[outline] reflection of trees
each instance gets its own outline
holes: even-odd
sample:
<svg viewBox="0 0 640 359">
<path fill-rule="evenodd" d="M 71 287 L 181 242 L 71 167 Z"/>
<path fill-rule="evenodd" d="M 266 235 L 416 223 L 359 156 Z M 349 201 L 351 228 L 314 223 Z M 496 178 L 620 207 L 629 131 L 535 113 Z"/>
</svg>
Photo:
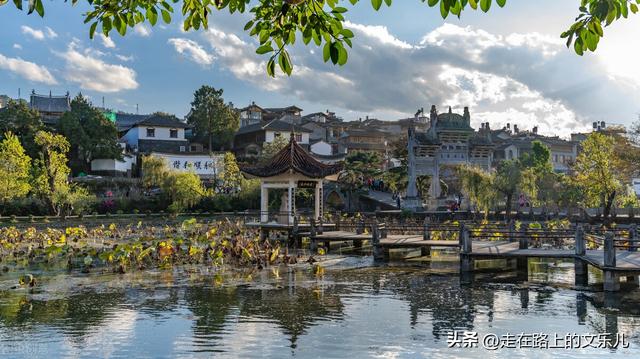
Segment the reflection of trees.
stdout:
<svg viewBox="0 0 640 359">
<path fill-rule="evenodd" d="M 124 302 L 125 298 L 125 292 L 98 293 L 91 291 L 77 293 L 61 299 L 41 300 L 29 300 L 27 293 L 5 292 L 0 298 L 0 321 L 2 325 L 15 330 L 30 330 L 32 325 L 47 325 L 60 328 L 68 334 L 80 336 L 86 334 L 92 326 L 99 325 L 113 308 Z"/>
<path fill-rule="evenodd" d="M 240 316 L 264 319 L 281 327 L 285 335 L 289 336 L 291 341 L 291 347 L 295 348 L 298 337 L 303 334 L 318 321 L 333 319 L 342 317 L 343 306 L 338 295 L 320 291 L 316 288 L 291 287 L 282 289 L 264 289 L 260 290 L 243 287 L 233 288 L 215 288 L 189 287 L 186 291 L 185 298 L 188 307 L 197 317 L 194 329 L 195 337 L 209 338 L 218 336 L 223 330 L 227 317 L 233 309 L 238 308 Z"/>
</svg>

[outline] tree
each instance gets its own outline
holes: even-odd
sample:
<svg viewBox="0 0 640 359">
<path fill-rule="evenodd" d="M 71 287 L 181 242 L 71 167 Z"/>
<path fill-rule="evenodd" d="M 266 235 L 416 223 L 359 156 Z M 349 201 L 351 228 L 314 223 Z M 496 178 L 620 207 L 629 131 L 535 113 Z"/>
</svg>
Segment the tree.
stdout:
<svg viewBox="0 0 640 359">
<path fill-rule="evenodd" d="M 582 149 L 577 158 L 573 170 L 575 173 L 575 180 L 584 193 L 587 205 L 597 205 L 603 207 L 603 216 L 606 220 L 609 217 L 616 195 L 621 188 L 621 186 L 616 169 L 617 161 L 614 152 L 614 147 L 613 138 L 597 132 L 589 134 L 586 140 L 582 142 Z"/>
<path fill-rule="evenodd" d="M 25 101 L 16 101 L 10 100 L 5 108 L 0 113 L 0 133 L 10 132 L 17 136 L 25 150 L 27 155 L 32 158 L 36 158 L 39 152 L 39 148 L 35 141 L 35 134 L 44 128 L 41 118 L 38 111 L 30 109 L 28 105 Z"/>
<path fill-rule="evenodd" d="M 548 146 L 537 140 L 532 142 L 532 148 L 531 152 L 524 153 L 522 157 L 518 160 L 522 169 L 529 172 L 533 177 L 535 188 L 536 198 L 532 198 L 535 202 L 546 205 L 551 202 L 555 202 L 554 199 L 557 194 L 557 189 L 554 185 L 558 180 L 558 175 L 554 173 L 551 161 L 551 152 Z"/>
<path fill-rule="evenodd" d="M 513 200 L 518 191 L 522 192 L 533 198 L 536 194 L 535 177 L 534 173 L 529 169 L 523 169 L 518 161 L 512 160 L 504 160 L 498 165 L 493 184 L 497 192 L 503 195 L 505 202 L 505 215 L 508 220 L 510 216 Z"/>
<path fill-rule="evenodd" d="M 67 112 L 62 116 L 57 125 L 58 131 L 68 139 L 70 146 L 70 156 L 69 161 L 72 167 L 78 172 L 83 171 L 87 172 L 90 168 L 90 164 L 92 160 L 97 158 L 110 159 L 122 159 L 122 149 L 118 142 L 118 132 L 115 124 L 108 120 L 101 111 L 92 106 L 86 98 L 80 94 L 71 101 L 71 111 Z"/>
<path fill-rule="evenodd" d="M 0 143 L 0 202 L 4 204 L 12 199 L 26 196 L 31 189 L 30 181 L 31 159 L 25 152 L 17 136 L 10 132 L 4 133 L 4 139 Z"/>
<path fill-rule="evenodd" d="M 457 175 L 461 183 L 462 190 L 469 199 L 471 203 L 475 205 L 480 210 L 484 212 L 486 218 L 491 207 L 495 201 L 496 197 L 496 192 L 493 186 L 494 180 L 494 176 L 490 173 L 486 172 L 478 167 L 465 165 L 457 167 Z"/>
<path fill-rule="evenodd" d="M 227 148 L 239 126 L 239 114 L 233 107 L 224 103 L 224 99 L 222 98 L 223 90 L 217 90 L 212 87 L 204 85 L 194 93 L 194 99 L 191 103 L 191 111 L 187 119 L 188 124 L 194 125 L 194 133 L 196 138 L 200 141 L 207 141 L 209 151 L 213 151 L 214 138 L 217 140 L 216 145 L 223 148 Z"/>
<path fill-rule="evenodd" d="M 238 166 L 236 159 L 234 154 L 230 152 L 226 152 L 224 158 L 222 180 L 223 184 L 223 188 L 228 192 L 236 192 L 240 187 L 242 183 L 243 177 Z"/>
<path fill-rule="evenodd" d="M 262 150 L 259 157 L 259 162 L 264 163 L 268 161 L 272 158 L 285 147 L 286 147 L 289 142 L 284 136 L 278 136 L 280 137 L 275 137 L 273 141 L 268 143 L 264 143 Z"/>
<path fill-rule="evenodd" d="M 46 201 L 54 214 L 59 215 L 66 213 L 76 212 L 81 209 L 87 207 L 94 198 L 83 188 L 79 186 L 70 184 L 68 180 L 70 170 L 67 164 L 67 154 L 70 148 L 69 143 L 64 136 L 44 131 L 36 132 L 35 141 L 40 148 L 40 156 L 36 161 L 34 167 L 33 179 L 34 179 L 33 187 L 36 194 Z"/>
<path fill-rule="evenodd" d="M 243 29 L 260 42 L 256 53 L 270 55 L 265 67 L 268 75 L 275 76 L 276 63 L 283 72 L 290 75 L 293 67 L 287 48 L 301 38 L 305 46 L 312 41 L 317 46 L 323 46 L 322 57 L 325 62 L 330 60 L 333 64 L 344 65 L 348 58 L 346 47 L 352 47 L 353 32 L 344 27 L 347 0 L 265 0 L 253 2 L 249 0 L 217 0 L 213 1 L 182 1 L 183 30 L 207 28 L 210 17 L 217 10 L 226 9 L 232 13 L 251 13 L 252 18 Z M 128 29 L 148 20 L 151 25 L 156 24 L 160 15 L 165 23 L 170 23 L 177 0 L 169 1 L 146 0 L 130 1 L 87 0 L 90 10 L 84 13 L 86 23 L 90 23 L 89 37 L 93 38 L 100 24 L 100 32 L 107 36 L 114 30 L 124 37 Z M 638 11 L 637 1 L 623 0 L 579 0 L 579 14 L 572 25 L 559 36 L 567 39 L 567 47 L 573 45 L 574 51 L 580 56 L 586 51 L 595 51 L 599 41 L 604 35 L 603 28 L 622 17 Z M 443 19 L 450 15 L 460 18 L 464 10 L 481 10 L 487 13 L 494 2 L 490 0 L 419 0 L 431 7 L 438 8 Z M 44 17 L 43 0 L 29 1 L 29 14 L 35 12 Z M 374 9 L 379 10 L 383 3 L 390 7 L 393 0 L 370 0 Z M 499 7 L 505 6 L 507 0 L 494 0 Z M 22 1 L 14 0 L 15 7 L 22 9 Z M 360 0 L 348 0 L 354 7 Z M 9 1 L 3 0 L 0 5 L 6 5 Z M 80 0 L 72 0 L 72 4 L 77 4 Z"/>
<path fill-rule="evenodd" d="M 202 198 L 208 194 L 199 177 L 194 171 L 186 171 L 186 172 L 169 169 L 165 161 L 159 157 L 151 156 L 144 156 L 142 159 L 142 171 L 143 175 L 142 179 L 143 185 L 147 188 L 160 187 L 164 196 L 169 204 L 168 208 L 175 213 L 182 211 L 198 203 Z"/>
</svg>

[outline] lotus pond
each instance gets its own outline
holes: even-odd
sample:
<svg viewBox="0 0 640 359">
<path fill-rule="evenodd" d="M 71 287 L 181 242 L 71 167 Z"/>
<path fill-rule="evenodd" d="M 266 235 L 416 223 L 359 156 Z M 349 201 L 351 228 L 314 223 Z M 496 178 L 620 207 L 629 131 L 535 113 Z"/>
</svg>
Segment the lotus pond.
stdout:
<svg viewBox="0 0 640 359">
<path fill-rule="evenodd" d="M 598 286 L 573 288 L 573 262 L 530 259 L 528 280 L 524 281 L 514 272 L 489 270 L 477 275 L 473 284 L 460 284 L 456 254 L 437 250 L 431 259 L 375 265 L 367 253 L 315 255 L 315 262 L 305 253 L 290 255 L 275 243 L 258 243 L 254 234 L 231 221 L 208 224 L 189 222 L 169 228 L 140 226 L 83 228 L 51 230 L 20 229 L 3 228 L 2 265 L 5 270 L 0 275 L 0 357 L 13 358 L 105 358 L 313 357 L 332 358 L 389 357 L 462 358 L 497 357 L 577 358 L 640 357 L 640 289 L 605 295 Z M 451 333 L 461 331 L 476 332 L 480 335 L 494 334 L 543 333 L 549 335 L 614 333 L 625 338 L 628 348 L 532 349 L 497 349 L 448 347 Z M 598 271 L 589 274 L 598 282 Z"/>
</svg>

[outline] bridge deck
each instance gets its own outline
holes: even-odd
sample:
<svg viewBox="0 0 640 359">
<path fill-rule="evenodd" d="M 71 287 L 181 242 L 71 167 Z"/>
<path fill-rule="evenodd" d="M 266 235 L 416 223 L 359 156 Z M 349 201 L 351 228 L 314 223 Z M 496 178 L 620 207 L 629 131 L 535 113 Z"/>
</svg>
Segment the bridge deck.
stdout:
<svg viewBox="0 0 640 359">
<path fill-rule="evenodd" d="M 473 241 L 470 256 L 478 259 L 485 258 L 523 258 L 527 257 L 550 258 L 577 258 L 574 250 L 568 249 L 537 248 L 519 249 L 519 242 L 497 241 Z M 424 241 L 423 235 L 390 235 L 380 240 L 379 247 L 386 249 L 435 247 L 448 247 L 455 248 L 459 247 L 459 242 L 454 240 Z M 616 250 L 616 267 L 607 269 L 625 272 L 640 272 L 640 252 L 633 252 Z M 313 239 L 320 242 L 364 240 L 372 241 L 372 233 L 358 234 L 345 231 L 330 231 L 316 235 Z M 587 250 L 585 255 L 579 258 L 600 269 L 604 269 L 604 250 Z"/>
</svg>

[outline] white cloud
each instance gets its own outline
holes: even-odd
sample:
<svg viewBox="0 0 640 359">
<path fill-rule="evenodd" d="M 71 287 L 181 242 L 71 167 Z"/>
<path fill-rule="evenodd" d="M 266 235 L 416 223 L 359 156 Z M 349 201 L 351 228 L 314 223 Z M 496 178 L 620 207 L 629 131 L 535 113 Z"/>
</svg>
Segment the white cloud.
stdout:
<svg viewBox="0 0 640 359">
<path fill-rule="evenodd" d="M 49 38 L 56 38 L 58 35 L 54 30 L 47 26 L 46 28 L 45 26 L 46 36 Z"/>
<path fill-rule="evenodd" d="M 21 28 L 23 33 L 32 37 L 37 40 L 44 40 L 45 38 L 44 32 L 41 30 L 37 30 L 25 25 L 21 26 Z"/>
<path fill-rule="evenodd" d="M 119 54 L 114 55 L 120 60 L 126 62 L 133 61 L 134 58 L 133 55 L 128 56 Z"/>
<path fill-rule="evenodd" d="M 405 42 L 400 40 L 392 35 L 388 30 L 387 26 L 378 26 L 364 25 L 353 23 L 346 21 L 345 23 L 345 27 L 350 29 L 359 31 L 365 34 L 370 37 L 378 40 L 381 44 L 390 45 L 401 48 L 406 49 L 414 48 L 413 46 Z"/>
<path fill-rule="evenodd" d="M 12 58 L 6 57 L 0 54 L 0 68 L 14 73 L 30 81 L 43 83 L 46 84 L 51 85 L 58 84 L 56 80 L 46 67 L 18 58 Z"/>
<path fill-rule="evenodd" d="M 22 46 L 20 44 L 14 43 L 13 46 L 13 48 L 18 50 L 22 50 Z"/>
<path fill-rule="evenodd" d="M 66 52 L 58 54 L 66 62 L 65 77 L 68 81 L 76 83 L 83 89 L 109 93 L 123 91 L 137 88 L 136 73 L 133 69 L 120 65 L 109 64 L 105 62 L 96 55 L 96 51 L 90 48 L 82 51 L 76 41 L 72 41 L 69 45 Z"/>
<path fill-rule="evenodd" d="M 37 40 L 44 40 L 47 38 L 52 39 L 57 37 L 58 35 L 54 30 L 49 27 L 45 27 L 44 32 L 43 30 L 35 29 L 25 25 L 24 24 L 21 28 L 22 33 L 32 37 L 33 38 Z"/>
<path fill-rule="evenodd" d="M 152 32 L 151 28 L 147 25 L 143 23 L 140 23 L 134 27 L 134 33 L 139 36 L 146 37 L 150 36 L 152 33 Z"/>
<path fill-rule="evenodd" d="M 321 54 L 304 46 L 295 46 L 289 49 L 295 67 L 292 76 L 278 75 L 274 80 L 266 75 L 265 66 L 268 57 L 255 54 L 256 42 L 234 35 L 237 29 L 221 20 L 202 34 L 213 55 L 219 68 L 263 90 L 277 92 L 295 101 L 304 101 L 322 106 L 328 106 L 356 118 L 366 114 L 387 119 L 412 116 L 416 108 L 437 105 L 442 111 L 448 104 L 459 110 L 464 106 L 470 106 L 474 125 L 487 120 L 497 127 L 508 122 L 519 125 L 522 130 L 537 126 L 541 133 L 567 136 L 571 132 L 587 128 L 591 121 L 616 109 L 618 104 L 636 95 L 603 75 L 598 63 L 588 62 L 566 49 L 561 39 L 534 32 L 527 33 L 495 34 L 481 29 L 445 24 L 432 30 L 416 43 L 412 44 L 397 38 L 385 27 L 349 23 L 345 26 L 355 31 L 354 48 L 349 50 L 349 62 L 341 67 L 322 62 Z"/>
<path fill-rule="evenodd" d="M 172 45 L 178 53 L 186 57 L 203 66 L 207 66 L 212 64 L 215 58 L 214 56 L 210 54 L 201 46 L 195 41 L 183 38 L 169 38 L 168 43 Z"/>
<path fill-rule="evenodd" d="M 109 37 L 108 37 L 101 33 L 102 34 L 98 34 L 102 42 L 102 45 L 106 48 L 115 48 L 116 46 L 113 40 Z"/>
</svg>

